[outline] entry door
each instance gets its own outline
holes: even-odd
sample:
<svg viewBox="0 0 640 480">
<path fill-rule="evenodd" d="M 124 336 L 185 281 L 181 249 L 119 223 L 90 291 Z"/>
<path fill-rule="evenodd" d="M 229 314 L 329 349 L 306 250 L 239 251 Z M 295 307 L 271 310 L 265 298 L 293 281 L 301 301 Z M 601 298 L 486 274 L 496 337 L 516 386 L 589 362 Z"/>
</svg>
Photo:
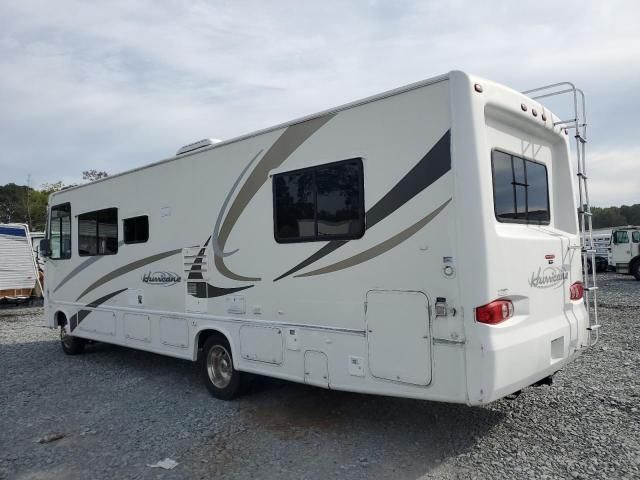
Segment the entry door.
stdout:
<svg viewBox="0 0 640 480">
<path fill-rule="evenodd" d="M 424 293 L 412 291 L 383 291 L 377 290 L 367 292 L 367 304 L 366 315 L 368 350 L 368 363 L 371 374 L 378 378 L 416 385 L 428 385 L 431 380 L 431 343 L 429 321 L 428 299 Z"/>
</svg>

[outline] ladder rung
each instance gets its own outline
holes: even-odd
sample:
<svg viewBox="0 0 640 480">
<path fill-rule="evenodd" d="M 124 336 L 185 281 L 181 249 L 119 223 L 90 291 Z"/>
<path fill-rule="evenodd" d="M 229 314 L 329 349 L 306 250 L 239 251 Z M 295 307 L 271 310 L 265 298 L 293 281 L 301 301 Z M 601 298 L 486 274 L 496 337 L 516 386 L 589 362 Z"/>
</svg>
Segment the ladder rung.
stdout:
<svg viewBox="0 0 640 480">
<path fill-rule="evenodd" d="M 599 287 L 595 286 L 591 287 L 584 287 L 583 290 L 589 292 L 597 290 L 599 290 Z"/>
<path fill-rule="evenodd" d="M 578 175 L 578 176 L 586 180 L 588 179 L 588 176 L 581 172 L 580 172 L 576 174 Z"/>
<path fill-rule="evenodd" d="M 577 123 L 578 119 L 577 118 L 573 118 L 571 119 L 563 120 L 556 122 L 554 122 L 554 126 L 570 123 Z"/>
<path fill-rule="evenodd" d="M 592 331 L 599 330 L 597 329 L 601 328 L 601 325 L 597 324 L 596 325 L 592 325 L 588 327 L 587 326 L 587 330 Z"/>
<path fill-rule="evenodd" d="M 595 253 L 593 254 L 597 253 L 597 250 L 593 249 L 586 249 L 586 248 L 582 250 L 584 254 L 585 253 Z"/>
</svg>

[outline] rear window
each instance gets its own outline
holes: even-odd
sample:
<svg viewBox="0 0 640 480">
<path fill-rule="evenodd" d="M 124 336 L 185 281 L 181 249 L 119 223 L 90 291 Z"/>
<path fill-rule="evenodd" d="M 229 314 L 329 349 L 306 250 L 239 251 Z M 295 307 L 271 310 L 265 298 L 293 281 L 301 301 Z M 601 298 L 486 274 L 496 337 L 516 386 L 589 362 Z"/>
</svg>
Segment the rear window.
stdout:
<svg viewBox="0 0 640 480">
<path fill-rule="evenodd" d="M 514 155 L 496 150 L 492 150 L 492 159 L 494 204 L 496 218 L 501 222 L 521 223 L 548 224 L 550 219 L 547 170 L 545 165 Z"/>
</svg>

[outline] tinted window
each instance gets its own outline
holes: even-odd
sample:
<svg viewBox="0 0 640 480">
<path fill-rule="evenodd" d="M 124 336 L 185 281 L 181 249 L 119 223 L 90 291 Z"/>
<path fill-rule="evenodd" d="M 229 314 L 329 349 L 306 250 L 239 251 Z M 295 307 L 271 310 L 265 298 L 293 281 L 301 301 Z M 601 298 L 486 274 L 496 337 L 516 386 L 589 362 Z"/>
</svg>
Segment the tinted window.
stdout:
<svg viewBox="0 0 640 480">
<path fill-rule="evenodd" d="M 351 160 L 280 174 L 274 176 L 274 201 L 275 235 L 277 241 L 282 242 L 359 238 L 364 234 L 364 204 L 362 160 Z"/>
<path fill-rule="evenodd" d="M 139 216 L 130 218 L 124 219 L 123 223 L 124 237 L 124 244 L 143 243 L 149 240 L 149 231 L 148 216 Z"/>
<path fill-rule="evenodd" d="M 361 189 L 359 164 L 352 162 L 318 169 L 316 175 L 317 197 L 317 231 L 318 237 L 335 236 L 359 236 L 364 230 L 364 218 L 361 214 Z"/>
<path fill-rule="evenodd" d="M 493 174 L 495 211 L 497 216 L 501 218 L 514 214 L 514 200 L 515 196 L 513 186 L 513 174 L 511 161 L 511 157 L 501 152 L 494 151 L 493 156 Z"/>
<path fill-rule="evenodd" d="M 614 244 L 624 244 L 629 243 L 629 239 L 628 232 L 626 231 L 617 231 L 615 232 L 614 233 L 613 240 Z"/>
<path fill-rule="evenodd" d="M 67 259 L 71 257 L 71 208 L 69 203 L 58 205 L 51 208 L 51 212 L 49 230 L 49 234 L 52 259 Z"/>
<path fill-rule="evenodd" d="M 278 238 L 283 240 L 294 239 L 313 239 L 315 235 L 315 224 L 313 174 L 312 170 L 302 173 L 284 174 L 275 176 L 275 201 L 277 212 L 276 234 Z"/>
<path fill-rule="evenodd" d="M 81 256 L 103 255 L 116 254 L 118 249 L 118 235 L 117 212 L 116 208 L 106 209 L 82 214 L 78 216 L 78 251 Z"/>
<path fill-rule="evenodd" d="M 544 224 L 549 223 L 550 217 L 548 195 L 548 183 L 547 170 L 544 165 L 517 156 L 494 150 L 492 156 L 494 199 L 495 214 L 499 221 L 521 223 L 539 223 Z"/>
<path fill-rule="evenodd" d="M 632 241 L 635 243 L 640 243 L 640 231 L 633 231 L 632 234 Z"/>
</svg>

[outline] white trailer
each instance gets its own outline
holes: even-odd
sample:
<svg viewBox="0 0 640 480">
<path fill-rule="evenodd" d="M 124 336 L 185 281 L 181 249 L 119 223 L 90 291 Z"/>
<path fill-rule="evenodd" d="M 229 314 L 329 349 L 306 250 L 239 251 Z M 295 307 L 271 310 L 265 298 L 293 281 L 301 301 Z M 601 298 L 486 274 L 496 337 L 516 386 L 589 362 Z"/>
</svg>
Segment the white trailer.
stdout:
<svg viewBox="0 0 640 480">
<path fill-rule="evenodd" d="M 634 275 L 635 279 L 640 281 L 640 226 L 626 226 L 624 227 L 617 227 L 613 229 L 611 251 L 611 263 L 615 268 L 617 273 Z"/>
<path fill-rule="evenodd" d="M 24 224 L 0 224 L 0 301 L 7 302 L 18 302 L 30 299 L 38 284 L 38 272 L 34 258 L 28 226 Z"/>
<path fill-rule="evenodd" d="M 39 250 L 40 246 L 40 240 L 46 237 L 45 232 L 41 231 L 34 232 L 30 232 L 30 237 L 34 256 L 38 269 L 44 271 L 44 258 L 40 254 Z"/>
<path fill-rule="evenodd" d="M 64 351 L 78 354 L 87 338 L 196 361 L 200 359 L 204 381 L 215 397 L 230 398 L 238 393 L 247 374 L 259 374 L 332 389 L 470 404 L 485 404 L 549 377 L 589 344 L 592 330 L 583 299 L 580 234 L 566 131 L 561 121 L 537 101 L 501 85 L 460 72 L 454 72 L 241 137 L 216 143 L 205 141 L 185 147 L 173 158 L 52 194 L 46 251 L 46 318 L 49 326 L 60 328 Z"/>
</svg>

